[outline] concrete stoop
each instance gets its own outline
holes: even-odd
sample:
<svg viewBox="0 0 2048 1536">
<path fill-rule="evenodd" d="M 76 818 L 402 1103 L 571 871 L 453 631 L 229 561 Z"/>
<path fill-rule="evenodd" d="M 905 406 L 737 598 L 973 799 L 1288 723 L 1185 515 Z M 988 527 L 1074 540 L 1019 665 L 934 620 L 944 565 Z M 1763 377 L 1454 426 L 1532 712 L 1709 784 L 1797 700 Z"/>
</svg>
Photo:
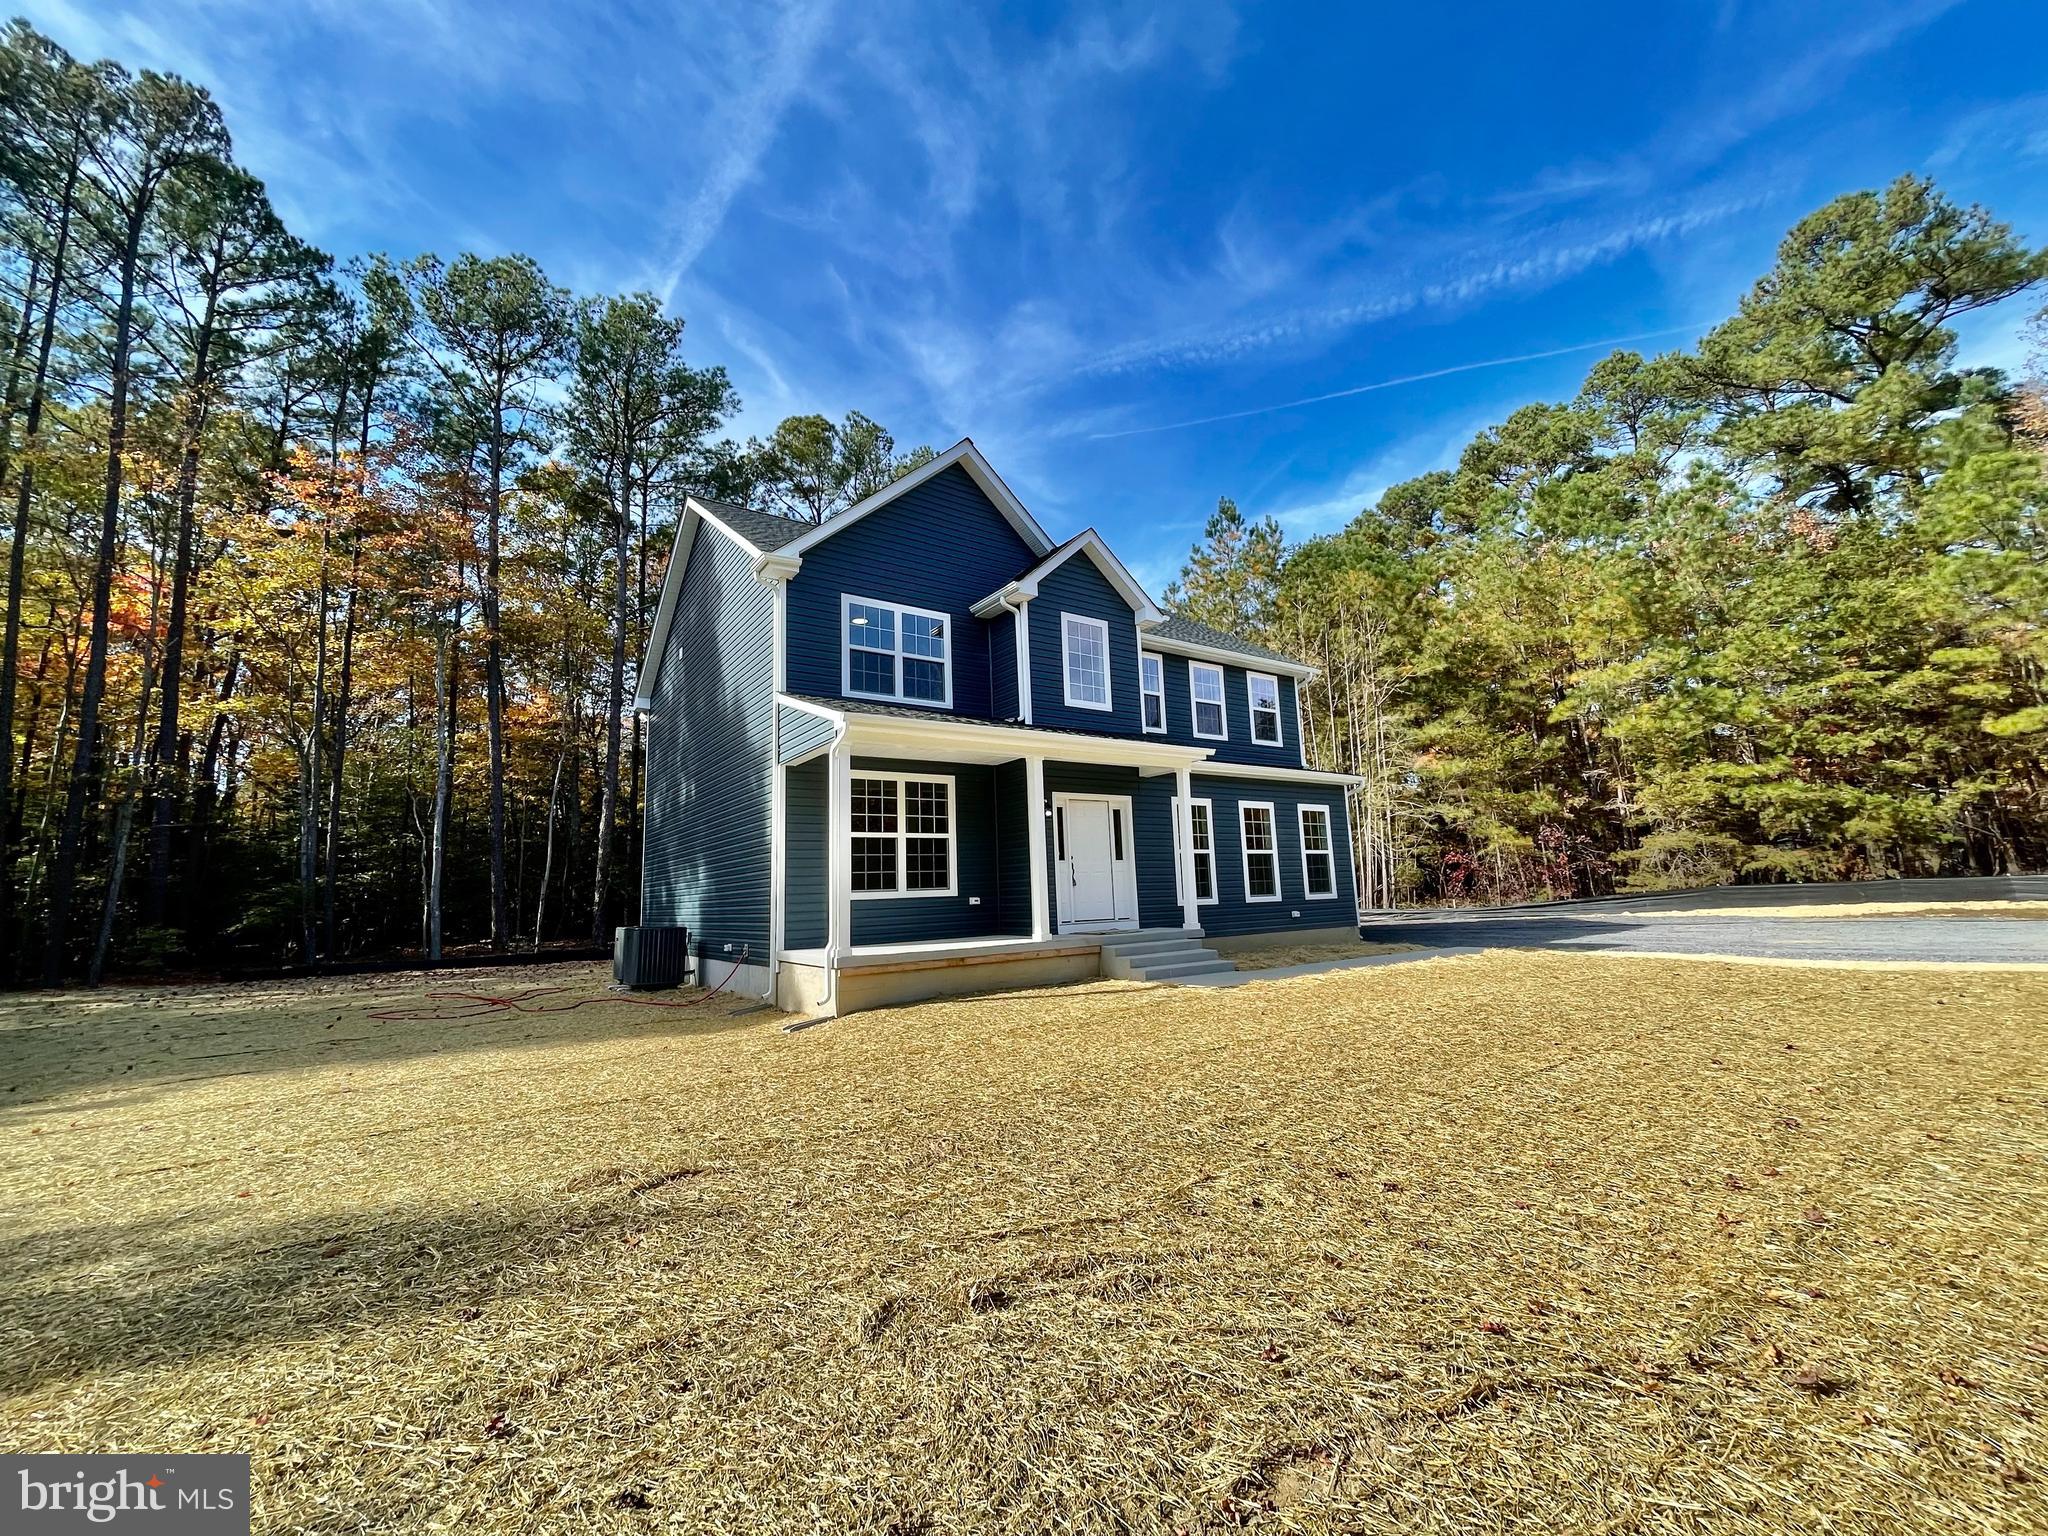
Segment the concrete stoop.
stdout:
<svg viewBox="0 0 2048 1536">
<path fill-rule="evenodd" d="M 1173 932 L 1140 932 L 1125 938 L 1104 938 L 1101 945 L 1101 970 L 1104 977 L 1178 984 L 1201 984 L 1216 976 L 1236 974 L 1233 964 L 1189 934 Z"/>
</svg>

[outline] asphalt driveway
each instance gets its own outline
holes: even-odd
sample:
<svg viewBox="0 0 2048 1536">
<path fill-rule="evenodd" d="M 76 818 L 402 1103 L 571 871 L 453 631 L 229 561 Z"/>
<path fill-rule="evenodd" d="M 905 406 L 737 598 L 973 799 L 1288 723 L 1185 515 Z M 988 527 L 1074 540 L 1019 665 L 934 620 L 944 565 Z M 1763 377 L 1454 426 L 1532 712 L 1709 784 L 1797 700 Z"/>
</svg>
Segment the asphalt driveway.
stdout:
<svg viewBox="0 0 2048 1536">
<path fill-rule="evenodd" d="M 1824 960 L 2048 963 L 2048 922 L 1990 917 L 1877 916 L 1846 919 L 1704 916 L 1676 912 L 1639 917 L 1589 903 L 1560 909 L 1403 913 L 1369 918 L 1360 926 L 1364 938 L 1373 942 L 1410 943 L 1436 949 L 1521 948 L 1572 951 L 1622 951 L 1800 960 Z"/>
</svg>

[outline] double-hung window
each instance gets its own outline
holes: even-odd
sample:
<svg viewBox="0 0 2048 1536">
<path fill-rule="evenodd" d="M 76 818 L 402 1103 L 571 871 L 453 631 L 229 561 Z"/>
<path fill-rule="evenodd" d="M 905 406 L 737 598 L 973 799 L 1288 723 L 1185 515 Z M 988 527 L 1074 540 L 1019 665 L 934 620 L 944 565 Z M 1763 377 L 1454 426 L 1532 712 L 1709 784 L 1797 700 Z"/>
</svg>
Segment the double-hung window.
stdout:
<svg viewBox="0 0 2048 1536">
<path fill-rule="evenodd" d="M 1227 730 L 1224 700 L 1224 669 L 1220 666 L 1199 661 L 1190 661 L 1191 733 L 1198 739 L 1227 740 Z"/>
<path fill-rule="evenodd" d="M 1106 622 L 1081 615 L 1062 613 L 1062 645 L 1064 661 L 1064 701 L 1070 706 L 1106 711 L 1111 709 L 1109 630 Z"/>
<path fill-rule="evenodd" d="M 851 891 L 855 897 L 949 895 L 955 893 L 953 779 L 940 776 L 856 774 L 851 777 Z"/>
<path fill-rule="evenodd" d="M 1335 897 L 1334 850 L 1331 833 L 1331 815 L 1328 807 L 1303 804 L 1298 809 L 1301 841 L 1304 891 L 1309 900 Z"/>
<path fill-rule="evenodd" d="M 1158 654 L 1140 652 L 1142 728 L 1145 733 L 1165 733 L 1167 729 L 1165 714 L 1165 699 L 1162 658 Z"/>
<path fill-rule="evenodd" d="M 844 641 L 843 685 L 846 695 L 951 707 L 951 691 L 949 621 L 947 614 L 845 594 L 842 600 Z"/>
<path fill-rule="evenodd" d="M 1256 742 L 1277 745 L 1283 743 L 1279 683 L 1276 676 L 1255 672 L 1246 674 L 1252 739 Z"/>
<path fill-rule="evenodd" d="M 1196 898 L 1198 904 L 1215 904 L 1217 900 L 1215 881 L 1211 801 L 1204 799 L 1193 799 L 1188 804 Z M 1177 797 L 1173 800 L 1176 860 L 1175 865 L 1176 900 L 1184 900 L 1183 872 L 1178 856 L 1181 834 L 1180 802 Z"/>
<path fill-rule="evenodd" d="M 1280 900 L 1279 866 L 1274 809 L 1271 803 L 1245 801 L 1239 804 L 1242 857 L 1247 902 L 1271 902 Z"/>
</svg>

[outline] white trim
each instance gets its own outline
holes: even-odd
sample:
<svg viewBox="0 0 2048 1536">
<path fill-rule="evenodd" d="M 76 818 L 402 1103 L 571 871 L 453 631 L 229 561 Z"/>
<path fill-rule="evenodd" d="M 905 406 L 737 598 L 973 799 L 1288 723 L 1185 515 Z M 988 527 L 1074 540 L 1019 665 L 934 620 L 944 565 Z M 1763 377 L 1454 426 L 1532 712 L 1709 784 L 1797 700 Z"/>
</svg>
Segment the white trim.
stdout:
<svg viewBox="0 0 2048 1536">
<path fill-rule="evenodd" d="M 1189 874 L 1192 888 L 1196 891 L 1195 906 L 1217 905 L 1220 900 L 1220 878 L 1216 845 L 1217 839 L 1213 802 L 1210 798 L 1191 795 L 1189 799 Z M 1211 895 L 1204 899 L 1198 895 L 1198 883 L 1193 881 L 1195 869 L 1194 856 L 1198 852 L 1206 852 L 1210 860 L 1211 876 Z M 1192 839 L 1192 809 L 1195 805 L 1202 807 L 1208 839 L 1208 848 L 1200 850 L 1195 849 Z"/>
<path fill-rule="evenodd" d="M 1027 837 L 1030 863 L 1032 928 L 1033 940 L 1042 941 L 1051 936 L 1046 845 L 1046 824 L 1051 814 L 1045 793 L 1043 756 L 1031 755 L 1024 758 L 1028 824 Z"/>
<path fill-rule="evenodd" d="M 1022 720 L 1028 725 L 1033 717 L 1033 702 L 1031 681 L 1029 600 L 1022 600 L 1015 606 L 1015 645 L 1018 669 L 1019 705 Z"/>
<path fill-rule="evenodd" d="M 1056 845 L 1053 866 L 1059 934 L 1135 929 L 1140 925 L 1136 877 L 1137 851 L 1136 824 L 1131 796 L 1073 792 L 1053 794 L 1051 804 L 1056 827 L 1066 825 L 1071 818 L 1065 814 L 1074 802 L 1099 802 L 1109 807 L 1108 832 L 1110 838 L 1112 918 L 1104 920 L 1085 920 L 1085 927 L 1071 926 L 1084 921 L 1068 917 L 1066 894 L 1070 884 L 1059 880 L 1061 869 L 1066 868 L 1071 882 L 1071 858 L 1059 857 Z M 1116 858 L 1115 847 L 1119 815 L 1124 849 L 1123 857 Z"/>
<path fill-rule="evenodd" d="M 854 901 L 885 899 L 891 900 L 957 896 L 959 871 L 959 805 L 956 779 L 950 775 L 858 769 L 849 772 L 848 837 L 847 849 L 849 897 Z M 851 885 L 851 841 L 855 836 L 882 837 L 890 834 L 856 833 L 852 831 L 850 791 L 852 779 L 891 781 L 895 786 L 896 887 L 890 890 L 852 890 Z M 905 786 L 912 783 L 943 784 L 946 788 L 946 820 L 947 883 L 945 887 L 913 890 L 904 887 L 910 841 L 915 837 L 927 841 L 935 840 L 933 834 L 914 834 L 910 831 Z"/>
<path fill-rule="evenodd" d="M 868 714 L 850 709 L 844 712 L 846 730 L 866 756 L 913 756 L 927 752 L 957 752 L 984 755 L 989 762 L 1035 754 L 1067 758 L 1083 757 L 1093 763 L 1138 767 L 1142 775 L 1171 772 L 1184 765 L 1204 774 L 1211 770 L 1210 749 L 1141 738 L 1067 732 L 962 719 L 918 719 Z M 1252 769 L 1254 776 L 1279 777 L 1287 770 Z"/>
<path fill-rule="evenodd" d="M 956 464 L 963 469 L 1001 513 L 1037 557 L 1050 553 L 1054 543 L 970 440 L 965 438 L 926 464 L 882 488 L 844 512 L 830 518 L 782 548 L 782 553 L 798 557 Z"/>
<path fill-rule="evenodd" d="M 902 603 L 842 592 L 839 642 L 842 660 L 842 694 L 846 697 L 907 704 L 916 708 L 952 709 L 954 660 L 951 648 L 953 616 L 945 611 L 929 610 Z M 937 621 L 945 655 L 939 660 L 943 670 L 944 694 L 940 701 L 904 693 L 907 660 L 932 661 L 931 657 L 910 655 L 904 648 L 903 620 L 907 615 Z M 856 647 L 870 654 L 890 654 L 894 659 L 895 693 L 885 693 L 856 689 L 851 683 L 851 657 Z M 851 636 L 851 607 L 856 604 L 893 613 L 893 651 L 884 651 L 878 646 L 855 646 Z"/>
<path fill-rule="evenodd" d="M 1145 634 L 1145 643 L 1150 647 L 1185 657 L 1190 657 L 1242 668 L 1255 665 L 1270 671 L 1283 673 L 1300 678 L 1318 676 L 1320 669 L 1304 663 L 1175 639 L 1154 631 Z"/>
<path fill-rule="evenodd" d="M 1277 817 L 1273 802 L 1239 800 L 1238 807 L 1244 900 L 1248 904 L 1279 903 L 1284 895 L 1281 879 L 1277 829 Z M 1273 841 L 1271 850 L 1260 850 L 1261 855 L 1272 857 L 1274 892 L 1269 896 L 1253 896 L 1250 875 L 1250 860 L 1252 853 L 1246 833 L 1246 811 L 1265 810 Z"/>
<path fill-rule="evenodd" d="M 1301 801 L 1297 806 L 1297 813 L 1304 900 L 1336 899 L 1340 888 L 1336 876 L 1336 855 L 1332 815 L 1328 806 Z M 1324 834 L 1327 846 L 1324 852 L 1329 861 L 1331 889 L 1320 893 L 1313 890 L 1309 874 L 1309 850 L 1306 832 L 1309 817 L 1312 812 L 1323 817 Z"/>
<path fill-rule="evenodd" d="M 1122 599 L 1133 609 L 1140 625 L 1161 622 L 1164 615 L 1095 529 L 1089 528 L 1058 547 L 1036 566 L 970 606 L 976 617 L 989 618 L 1000 608 L 1021 597 L 1027 599 L 1039 596 L 1042 580 L 1076 554 L 1085 553 Z"/>
<path fill-rule="evenodd" d="M 709 522 L 752 558 L 756 577 L 766 585 L 786 581 L 798 572 L 802 561 L 785 551 L 762 551 L 694 497 L 686 497 L 659 596 L 656 614 L 638 671 L 632 709 L 639 714 L 651 709 L 653 691 L 677 606 L 682 580 L 692 554 L 699 525 Z"/>
<path fill-rule="evenodd" d="M 1227 715 L 1227 671 L 1223 665 L 1191 659 L 1189 666 L 1190 733 L 1197 740 L 1227 741 L 1229 737 Z M 1214 701 L 1222 721 L 1222 729 L 1217 732 L 1204 732 L 1199 727 L 1198 704 L 1207 700 L 1197 700 L 1195 680 L 1198 670 L 1215 672 L 1217 682 L 1217 697 Z"/>
<path fill-rule="evenodd" d="M 1246 670 L 1246 694 L 1251 744 L 1256 746 L 1271 745 L 1285 749 L 1286 742 L 1281 702 L 1281 689 L 1279 676 L 1275 673 Z M 1258 735 L 1258 721 L 1261 711 L 1252 685 L 1258 680 L 1263 680 L 1272 684 L 1273 694 L 1271 713 L 1277 736 L 1269 742 Z"/>
<path fill-rule="evenodd" d="M 1282 767 L 1270 767 L 1253 764 L 1226 762 L 1212 759 L 1198 767 L 1197 772 L 1207 775 L 1287 783 L 1315 784 L 1336 787 L 1356 787 L 1364 782 L 1361 776 L 1322 770 Z"/>
<path fill-rule="evenodd" d="M 1141 734 L 1167 734 L 1169 730 L 1166 717 L 1166 688 L 1164 678 L 1164 656 L 1159 653 L 1141 648 L 1139 654 L 1140 710 Z M 1146 722 L 1145 707 L 1146 701 L 1155 695 L 1145 684 L 1145 668 L 1148 660 L 1156 665 L 1159 673 L 1159 685 L 1156 695 L 1160 704 L 1160 726 L 1154 727 Z"/>
<path fill-rule="evenodd" d="M 850 749 L 844 724 L 834 738 L 829 761 L 827 870 L 828 874 L 828 899 L 827 984 L 836 994 L 837 961 L 851 950 L 851 860 Z"/>
<path fill-rule="evenodd" d="M 771 862 L 770 881 L 771 929 L 768 962 L 768 995 L 775 998 L 781 953 L 785 939 L 786 874 L 786 799 L 785 766 L 780 758 L 781 726 L 781 705 L 772 703 L 769 763 L 771 776 Z M 786 686 L 786 616 L 787 576 L 779 576 L 771 580 L 773 673 L 777 701 Z"/>
<path fill-rule="evenodd" d="M 777 697 L 778 704 L 814 715 L 836 724 L 843 724 L 846 718 L 845 712 L 832 709 L 812 701 L 782 692 L 778 692 Z"/>
<path fill-rule="evenodd" d="M 1304 724 L 1302 696 L 1304 689 L 1304 680 L 1296 679 L 1294 697 L 1297 744 L 1296 756 L 1299 764 L 1306 767 L 1308 740 Z"/>
<path fill-rule="evenodd" d="M 1067 707 L 1109 712 L 1113 710 L 1113 690 L 1112 683 L 1113 659 L 1107 622 L 1090 616 L 1062 611 L 1060 628 L 1061 644 L 1060 654 L 1063 698 Z M 1101 648 L 1103 697 L 1100 701 L 1075 698 L 1071 650 L 1073 628 L 1088 630 L 1099 636 Z"/>
</svg>

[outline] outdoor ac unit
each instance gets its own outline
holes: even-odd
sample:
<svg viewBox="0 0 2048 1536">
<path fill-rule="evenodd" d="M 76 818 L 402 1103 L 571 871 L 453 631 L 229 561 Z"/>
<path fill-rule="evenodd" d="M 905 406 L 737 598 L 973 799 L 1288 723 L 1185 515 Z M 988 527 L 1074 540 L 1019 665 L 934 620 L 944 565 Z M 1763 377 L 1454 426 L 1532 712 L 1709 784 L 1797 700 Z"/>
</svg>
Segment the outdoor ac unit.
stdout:
<svg viewBox="0 0 2048 1536">
<path fill-rule="evenodd" d="M 661 927 L 622 927 L 616 930 L 614 957 L 614 980 L 626 987 L 638 989 L 669 989 L 681 985 L 689 977 L 689 929 L 679 926 Z"/>
</svg>

